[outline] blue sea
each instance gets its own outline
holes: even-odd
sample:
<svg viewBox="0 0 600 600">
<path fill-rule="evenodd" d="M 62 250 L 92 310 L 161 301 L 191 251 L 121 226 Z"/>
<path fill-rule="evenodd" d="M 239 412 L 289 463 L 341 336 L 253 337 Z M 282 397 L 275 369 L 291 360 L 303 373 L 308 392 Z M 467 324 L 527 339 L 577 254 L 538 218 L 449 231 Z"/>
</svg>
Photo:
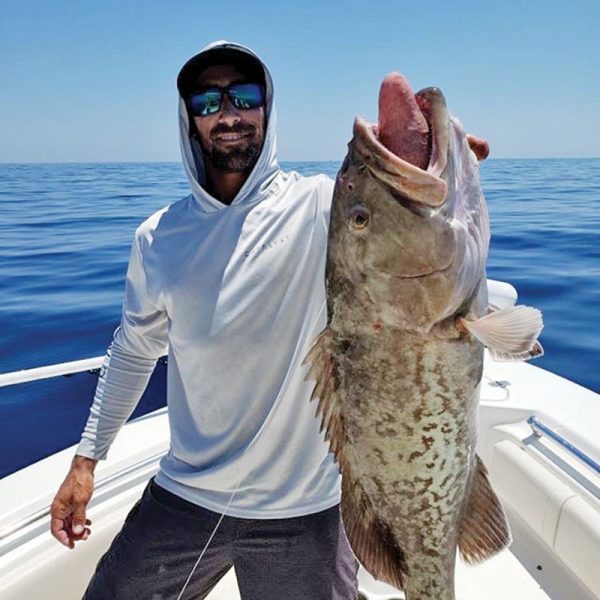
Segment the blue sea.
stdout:
<svg viewBox="0 0 600 600">
<path fill-rule="evenodd" d="M 118 324 L 129 248 L 135 228 L 152 212 L 189 193 L 181 164 L 87 163 L 83 164 L 0 164 L 0 373 L 103 355 Z M 543 309 L 545 328 L 541 338 L 547 354 L 534 363 L 599 392 L 600 386 L 600 159 L 489 160 L 481 165 L 482 181 L 490 212 L 492 237 L 488 267 L 489 277 L 510 282 L 518 289 L 520 302 Z M 93 395 L 97 374 L 84 374 L 0 388 L 0 477 L 78 441 Z M 135 414 L 146 412 L 164 404 L 165 366 L 159 364 L 149 388 Z M 326 173 L 334 177 L 339 165 L 333 162 L 284 163 L 283 167 L 305 174 Z"/>
</svg>

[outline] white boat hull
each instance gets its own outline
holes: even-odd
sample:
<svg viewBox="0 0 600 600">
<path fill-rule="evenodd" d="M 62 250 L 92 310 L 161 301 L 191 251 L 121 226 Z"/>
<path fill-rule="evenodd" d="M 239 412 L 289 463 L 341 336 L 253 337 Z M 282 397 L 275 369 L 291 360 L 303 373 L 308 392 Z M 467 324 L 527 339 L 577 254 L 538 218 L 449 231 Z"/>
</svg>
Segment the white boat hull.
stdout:
<svg viewBox="0 0 600 600">
<path fill-rule="evenodd" d="M 600 395 L 529 364 L 496 363 L 486 358 L 480 403 L 478 452 L 488 467 L 491 479 L 507 511 L 514 540 L 512 547 L 482 565 L 471 567 L 457 561 L 457 599 L 461 600 L 545 600 L 598 600 L 600 596 L 600 478 L 596 463 L 600 461 Z M 100 556 L 109 546 L 133 503 L 138 499 L 170 443 L 166 408 L 132 421 L 124 427 L 111 449 L 110 460 L 99 463 L 96 472 L 96 489 L 87 514 L 93 520 L 92 537 L 71 550 L 60 545 L 49 533 L 49 505 L 69 466 L 75 448 L 69 448 L 0 480 L 0 599 L 5 600 L 68 600 L 80 598 Z M 369 600 L 395 600 L 403 597 L 402 593 L 373 579 L 362 569 L 359 578 L 362 595 Z M 212 591 L 209 600 L 237 600 L 239 595 L 233 570 Z M 535 436 L 527 420 L 532 415 L 572 443 L 571 450 L 548 435 Z M 23 373 L 4 376 L 8 385 L 27 378 Z M 36 379 L 51 376 L 55 370 L 45 368 L 32 374 Z M 515 302 L 508 289 L 506 299 L 497 298 L 498 304 Z"/>
</svg>

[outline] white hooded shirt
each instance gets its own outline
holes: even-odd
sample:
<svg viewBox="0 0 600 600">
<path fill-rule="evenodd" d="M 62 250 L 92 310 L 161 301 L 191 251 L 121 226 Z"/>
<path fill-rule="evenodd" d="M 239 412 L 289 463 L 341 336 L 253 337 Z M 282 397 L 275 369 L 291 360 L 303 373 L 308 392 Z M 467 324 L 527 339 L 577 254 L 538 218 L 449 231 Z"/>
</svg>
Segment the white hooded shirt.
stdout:
<svg viewBox="0 0 600 600">
<path fill-rule="evenodd" d="M 97 459 L 105 459 L 111 442 L 140 399 L 158 358 L 168 352 L 167 399 L 171 436 L 171 448 L 162 460 L 155 482 L 178 496 L 211 510 L 243 518 L 284 518 L 322 511 L 340 502 L 339 471 L 319 430 L 315 403 L 309 400 L 314 382 L 304 382 L 307 368 L 301 364 L 314 340 L 327 324 L 324 280 L 329 212 L 334 182 L 325 176 L 307 177 L 282 171 L 277 164 L 272 79 L 263 63 L 267 91 L 265 144 L 255 166 L 231 205 L 225 205 L 205 191 L 202 155 L 196 141 L 190 138 L 186 105 L 180 98 L 180 136 L 183 160 L 193 194 L 153 214 L 136 231 L 128 269 L 122 319 L 106 358 L 90 414 L 77 454 Z M 244 47 L 220 41 L 205 48 L 228 47 L 257 56 Z"/>
</svg>

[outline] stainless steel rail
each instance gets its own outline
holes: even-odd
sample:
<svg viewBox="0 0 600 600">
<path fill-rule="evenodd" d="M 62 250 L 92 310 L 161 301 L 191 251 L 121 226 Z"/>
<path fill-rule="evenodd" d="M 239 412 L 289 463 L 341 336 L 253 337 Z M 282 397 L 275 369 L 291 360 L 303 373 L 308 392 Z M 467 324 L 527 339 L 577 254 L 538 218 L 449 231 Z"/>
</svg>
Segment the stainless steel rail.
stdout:
<svg viewBox="0 0 600 600">
<path fill-rule="evenodd" d="M 50 365 L 0 374 L 0 387 L 2 387 L 62 376 L 68 376 L 87 371 L 94 374 L 100 371 L 104 360 L 106 356 L 100 356 L 91 358 Z M 158 359 L 157 364 L 163 365 L 167 365 L 167 356 L 163 356 Z"/>
<path fill-rule="evenodd" d="M 85 371 L 93 371 L 101 368 L 104 356 L 68 362 L 12 372 L 0 374 L 0 387 L 55 377 L 63 375 L 70 375 Z"/>
<path fill-rule="evenodd" d="M 586 454 L 572 443 L 533 416 L 527 418 L 527 422 L 531 427 L 535 436 L 538 437 L 545 435 L 550 438 L 588 466 L 597 473 L 600 474 L 600 464 Z"/>
</svg>

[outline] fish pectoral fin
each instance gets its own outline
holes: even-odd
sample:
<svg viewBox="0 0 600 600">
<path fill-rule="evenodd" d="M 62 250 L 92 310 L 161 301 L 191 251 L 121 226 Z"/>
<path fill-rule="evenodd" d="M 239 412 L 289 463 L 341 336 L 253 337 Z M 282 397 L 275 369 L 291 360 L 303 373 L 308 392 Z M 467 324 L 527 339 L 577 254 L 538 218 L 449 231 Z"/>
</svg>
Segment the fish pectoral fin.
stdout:
<svg viewBox="0 0 600 600">
<path fill-rule="evenodd" d="M 336 368 L 333 336 L 330 329 L 326 328 L 317 338 L 303 362 L 303 365 L 310 365 L 304 380 L 315 379 L 316 383 L 311 396 L 311 400 L 318 399 L 316 415 L 321 418 L 321 431 L 325 430 L 325 440 L 329 442 L 329 446 L 338 463 L 341 463 L 341 447 L 343 435 L 342 421 L 339 408 L 336 401 L 335 390 L 337 386 L 336 381 Z"/>
<path fill-rule="evenodd" d="M 388 525 L 379 520 L 373 510 L 371 502 L 357 478 L 353 477 L 349 468 L 342 467 L 342 494 L 341 507 L 343 522 L 348 539 L 356 557 L 372 576 L 399 589 L 403 589 L 403 578 L 405 570 L 405 564 L 404 553 L 395 540 Z"/>
<path fill-rule="evenodd" d="M 499 500 L 488 479 L 487 470 L 480 457 L 476 455 L 476 465 L 474 470 L 470 492 L 465 504 L 458 543 L 461 556 L 467 563 L 476 563 L 487 559 L 508 546 L 512 541 L 506 516 Z"/>
<path fill-rule="evenodd" d="M 526 360 L 543 355 L 543 348 L 537 339 L 543 327 L 542 312 L 532 307 L 521 305 L 494 311 L 476 320 L 472 321 L 463 318 L 459 318 L 459 323 L 478 340 L 487 347 L 492 358 L 499 361 L 515 361 Z"/>
</svg>

